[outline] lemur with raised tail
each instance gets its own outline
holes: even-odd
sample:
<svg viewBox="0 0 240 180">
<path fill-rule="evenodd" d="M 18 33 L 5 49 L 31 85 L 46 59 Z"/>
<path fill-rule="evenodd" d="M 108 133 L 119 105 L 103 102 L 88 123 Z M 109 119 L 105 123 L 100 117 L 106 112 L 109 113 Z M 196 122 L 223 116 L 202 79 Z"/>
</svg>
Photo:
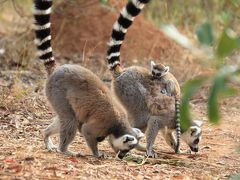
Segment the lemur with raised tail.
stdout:
<svg viewBox="0 0 240 180">
<path fill-rule="evenodd" d="M 36 36 L 35 40 L 38 51 L 38 58 L 43 61 L 48 73 L 48 76 L 45 88 L 45 92 L 48 100 L 57 115 L 52 122 L 44 131 L 44 141 L 48 150 L 61 152 L 67 155 L 78 156 L 81 154 L 68 150 L 68 147 L 74 138 L 78 129 L 82 133 L 86 141 L 94 156 L 100 157 L 102 155 L 98 150 L 98 142 L 102 141 L 107 137 L 109 137 L 109 142 L 113 149 L 118 155 L 119 158 L 123 158 L 126 153 L 137 145 L 140 138 L 143 137 L 143 133 L 138 129 L 131 127 L 127 119 L 128 117 L 123 107 L 115 98 L 111 92 L 97 76 L 86 68 L 76 65 L 68 65 L 68 64 L 56 67 L 51 45 L 51 26 L 50 19 L 52 3 L 52 0 L 34 0 L 34 28 Z M 59 133 L 60 140 L 58 149 L 52 142 L 50 136 L 57 133 Z"/>
<path fill-rule="evenodd" d="M 128 29 L 131 25 L 135 17 L 140 13 L 143 8 L 150 0 L 130 0 L 122 10 L 118 19 L 114 24 L 110 40 L 108 44 L 107 59 L 109 66 L 109 68 L 113 76 L 112 85 L 112 89 L 118 98 L 128 111 L 129 119 L 132 126 L 140 129 L 146 133 L 147 144 L 146 151 L 146 155 L 152 157 L 156 157 L 152 147 L 159 130 L 163 132 L 166 142 L 173 148 L 176 153 L 180 153 L 180 133 L 182 138 L 189 146 L 191 150 L 197 152 L 199 141 L 201 138 L 201 123 L 198 121 L 193 121 L 190 127 L 186 130 L 181 130 L 179 121 L 180 113 L 178 103 L 175 110 L 175 98 L 161 93 L 165 83 L 161 83 L 158 79 L 153 79 L 151 73 L 148 69 L 138 66 L 134 66 L 126 68 L 122 68 L 120 64 L 120 49 Z M 177 141 L 172 133 L 177 130 Z"/>
</svg>

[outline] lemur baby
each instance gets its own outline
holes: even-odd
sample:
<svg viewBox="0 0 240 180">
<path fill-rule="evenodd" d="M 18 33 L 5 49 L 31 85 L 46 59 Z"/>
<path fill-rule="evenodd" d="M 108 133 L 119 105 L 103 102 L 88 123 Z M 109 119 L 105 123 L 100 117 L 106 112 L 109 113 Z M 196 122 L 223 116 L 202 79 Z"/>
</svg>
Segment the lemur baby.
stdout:
<svg viewBox="0 0 240 180">
<path fill-rule="evenodd" d="M 50 18 L 52 2 L 51 0 L 34 0 L 34 16 L 35 22 L 34 27 L 36 35 L 36 41 L 39 59 L 43 60 L 48 73 L 48 77 L 45 88 L 46 96 L 57 115 L 51 125 L 50 124 L 44 132 L 44 141 L 47 149 L 56 151 L 69 155 L 76 156 L 80 155 L 67 149 L 74 138 L 78 129 L 83 135 L 93 155 L 98 157 L 102 155 L 98 152 L 98 142 L 102 141 L 107 137 L 109 137 L 109 142 L 116 153 L 119 152 L 118 157 L 123 158 L 126 153 L 137 145 L 140 138 L 143 137 L 143 133 L 138 129 L 131 127 L 127 119 L 127 114 L 121 104 L 116 100 L 111 92 L 97 76 L 85 68 L 75 65 L 65 65 L 55 68 L 55 62 L 52 51 L 51 43 L 50 22 Z M 50 136 L 57 133 L 60 133 L 60 141 L 58 149 L 54 146 L 50 138 Z"/>
<path fill-rule="evenodd" d="M 165 88 L 162 89 L 161 92 L 169 96 L 173 96 L 179 98 L 180 98 L 181 91 L 180 88 L 179 84 L 177 80 L 174 76 L 174 75 L 169 72 L 169 66 L 164 66 L 164 65 L 160 63 L 156 64 L 155 63 L 154 61 L 151 61 L 151 71 L 153 78 L 156 78 L 165 85 Z"/>
<path fill-rule="evenodd" d="M 175 107 L 175 98 L 164 95 L 160 92 L 163 87 L 164 89 L 164 83 L 162 83 L 157 79 L 153 79 L 151 73 L 148 69 L 136 66 L 130 67 L 123 69 L 120 64 L 120 49 L 126 33 L 134 19 L 141 11 L 146 3 L 147 3 L 151 0 L 132 0 L 127 3 L 126 7 L 123 8 L 118 19 L 114 24 L 111 37 L 108 45 L 107 58 L 110 70 L 113 76 L 112 85 L 112 89 L 118 98 L 128 111 L 129 119 L 132 126 L 140 129 L 145 132 L 146 130 L 147 146 L 146 152 L 148 156 L 156 156 L 153 152 L 152 147 L 159 129 L 163 129 L 165 131 L 164 136 L 168 144 L 177 152 L 179 152 L 179 144 L 176 144 L 176 140 L 172 134 L 172 130 L 176 129 L 178 134 L 177 138 L 180 138 L 180 134 L 182 133 L 182 137 L 187 143 L 193 151 L 198 152 L 198 145 L 201 135 L 201 129 L 199 124 L 192 122 L 192 125 L 185 132 L 181 132 L 179 121 L 179 104 Z M 151 92 L 154 92 L 154 97 Z"/>
</svg>

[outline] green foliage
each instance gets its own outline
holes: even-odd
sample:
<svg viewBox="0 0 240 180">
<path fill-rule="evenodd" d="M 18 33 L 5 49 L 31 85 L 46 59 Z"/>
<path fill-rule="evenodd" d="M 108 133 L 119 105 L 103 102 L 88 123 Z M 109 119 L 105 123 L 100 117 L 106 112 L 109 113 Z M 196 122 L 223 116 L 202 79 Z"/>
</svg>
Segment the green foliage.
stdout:
<svg viewBox="0 0 240 180">
<path fill-rule="evenodd" d="M 218 43 L 217 50 L 217 54 L 219 58 L 223 58 L 229 55 L 236 49 L 240 47 L 240 38 L 238 37 L 234 37 L 234 33 L 229 29 L 225 30 L 224 30 L 220 38 L 219 45 Z"/>
<path fill-rule="evenodd" d="M 232 76 L 237 72 L 236 69 L 233 68 L 228 66 L 224 66 L 223 68 L 219 70 L 217 74 L 213 77 L 212 82 L 212 87 L 211 85 L 208 101 L 208 115 L 210 122 L 215 123 L 217 123 L 219 120 L 220 119 L 218 102 L 219 96 L 220 95 L 227 96 L 231 96 L 237 93 L 235 89 L 227 86 L 227 82 L 228 78 Z"/>
<path fill-rule="evenodd" d="M 220 35 L 219 41 L 214 41 L 212 28 L 210 23 L 205 23 L 201 25 L 197 32 L 198 38 L 201 44 L 209 47 L 216 46 L 216 52 L 212 53 L 215 55 L 211 59 L 216 61 L 215 65 L 216 71 L 210 78 L 212 82 L 209 93 L 208 102 L 208 117 L 211 123 L 218 123 L 220 119 L 219 108 L 218 101 L 220 97 L 224 96 L 228 96 L 235 95 L 238 91 L 228 85 L 229 79 L 234 77 L 238 77 L 239 72 L 239 68 L 237 65 L 233 66 L 227 65 L 226 58 L 233 53 L 236 49 L 240 47 L 240 41 L 239 37 L 234 37 L 231 33 L 232 31 L 228 29 L 224 29 L 221 36 Z M 183 94 L 184 94 L 182 98 L 183 104 L 181 108 L 182 115 L 181 118 L 183 125 L 188 125 L 189 123 L 190 115 L 188 105 L 190 99 L 200 86 L 204 82 L 198 79 L 190 81 L 186 83 L 186 88 L 183 89 Z M 188 126 L 184 126 L 186 129 Z M 215 42 L 219 42 L 218 44 Z"/>
<path fill-rule="evenodd" d="M 237 146 L 237 150 L 236 148 L 237 152 L 239 152 L 240 154 L 240 146 L 238 148 Z"/>
<path fill-rule="evenodd" d="M 105 5 L 108 4 L 108 0 L 100 0 L 100 3 Z"/>
<path fill-rule="evenodd" d="M 214 39 L 214 37 L 212 27 L 210 23 L 207 22 L 203 24 L 198 28 L 197 33 L 198 40 L 204 45 L 209 45 L 207 46 L 213 45 Z"/>
<path fill-rule="evenodd" d="M 239 180 L 240 178 L 240 174 L 237 174 L 232 176 L 228 179 L 231 180 Z"/>
<path fill-rule="evenodd" d="M 109 0 L 100 0 L 100 4 L 105 7 L 108 8 L 112 9 L 110 8 L 112 8 L 108 1 Z"/>
<path fill-rule="evenodd" d="M 222 30 L 223 27 L 227 27 L 233 29 L 237 29 L 240 23 L 239 15 L 240 13 L 240 0 L 199 0 L 195 1 L 187 0 L 163 0 L 161 1 L 152 1 L 148 6 L 145 11 L 145 16 L 157 25 L 164 24 L 173 24 L 185 30 L 193 32 L 195 31 L 196 25 L 204 22 L 208 22 L 215 27 L 217 32 Z"/>
<path fill-rule="evenodd" d="M 206 62 L 215 66 L 211 68 L 216 72 L 208 77 L 204 77 L 196 78 L 187 82 L 183 87 L 183 91 L 182 102 L 180 110 L 182 128 L 187 129 L 190 124 L 190 115 L 189 102 L 191 98 L 197 91 L 206 80 L 210 80 L 211 84 L 209 92 L 208 101 L 208 117 L 211 123 L 218 123 L 220 119 L 219 106 L 218 102 L 221 97 L 231 96 L 236 94 L 237 90 L 229 86 L 229 80 L 238 79 L 239 83 L 240 82 L 239 78 L 240 70 L 236 63 L 234 66 L 228 65 L 227 58 L 236 50 L 240 47 L 240 38 L 235 36 L 232 30 L 225 28 L 218 39 L 213 37 L 217 37 L 217 33 L 213 31 L 212 25 L 208 22 L 204 22 L 198 29 L 196 33 L 199 41 L 202 46 L 198 47 L 190 47 L 194 44 L 188 43 L 187 47 L 184 43 L 179 43 L 179 39 L 184 39 L 184 42 L 189 42 L 186 37 L 179 33 L 179 31 L 174 27 L 168 25 L 168 32 L 163 27 L 163 32 L 184 47 L 199 52 L 203 52 L 200 54 L 206 55 L 205 51 L 206 52 L 212 52 L 206 59 L 211 60 Z M 208 49 L 208 51 L 205 50 Z"/>
<path fill-rule="evenodd" d="M 200 77 L 193 80 L 188 81 L 184 86 L 183 89 L 182 104 L 181 102 L 180 115 L 182 120 L 181 127 L 184 131 L 185 130 L 190 126 L 190 113 L 189 102 L 191 98 L 201 86 L 207 79 L 207 77 Z"/>
</svg>

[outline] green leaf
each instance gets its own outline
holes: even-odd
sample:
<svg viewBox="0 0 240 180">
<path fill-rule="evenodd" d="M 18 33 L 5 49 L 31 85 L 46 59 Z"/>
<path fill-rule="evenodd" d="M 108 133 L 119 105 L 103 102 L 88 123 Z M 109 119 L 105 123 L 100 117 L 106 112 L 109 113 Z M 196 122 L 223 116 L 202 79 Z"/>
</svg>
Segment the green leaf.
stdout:
<svg viewBox="0 0 240 180">
<path fill-rule="evenodd" d="M 225 87 L 224 91 L 220 93 L 222 94 L 219 95 L 222 95 L 224 97 L 230 97 L 238 94 L 238 90 L 232 87 Z"/>
<path fill-rule="evenodd" d="M 188 81 L 184 86 L 183 89 L 183 93 L 182 100 L 180 108 L 181 126 L 182 129 L 185 130 L 190 126 L 191 119 L 190 118 L 189 102 L 192 96 L 193 96 L 203 83 L 203 82 L 207 80 L 207 77 L 200 77 L 193 80 Z"/>
<path fill-rule="evenodd" d="M 207 22 L 203 24 L 198 28 L 196 33 L 197 33 L 198 40 L 199 40 L 201 44 L 209 46 L 213 45 L 214 39 L 214 37 L 212 27 L 210 23 Z"/>
<path fill-rule="evenodd" d="M 232 31 L 228 29 L 228 30 L 223 31 L 222 35 L 221 36 L 220 40 L 217 47 L 217 54 L 219 58 L 224 58 L 231 54 L 233 51 L 240 47 L 240 38 L 238 37 L 234 37 L 234 35 Z"/>
<path fill-rule="evenodd" d="M 100 3 L 103 4 L 107 4 L 108 2 L 108 0 L 100 0 Z"/>
<path fill-rule="evenodd" d="M 105 7 L 110 7 L 110 5 L 108 1 L 109 0 L 100 0 L 100 4 L 104 6 Z"/>
<path fill-rule="evenodd" d="M 237 147 L 236 151 L 240 153 L 240 146 L 238 147 Z"/>
<path fill-rule="evenodd" d="M 232 66 L 226 66 L 224 67 L 218 71 L 217 75 L 213 78 L 212 85 L 210 89 L 210 92 L 208 100 L 208 115 L 210 122 L 214 123 L 218 123 L 220 118 L 219 109 L 218 103 L 219 95 L 230 96 L 231 94 L 231 96 L 237 93 L 237 90 L 233 88 L 225 86 L 229 77 L 231 77 L 238 72 L 237 68 Z"/>
<path fill-rule="evenodd" d="M 222 11 L 220 14 L 220 21 L 226 26 L 232 21 L 233 17 L 232 16 L 232 12 L 228 10 L 229 11 Z"/>
<path fill-rule="evenodd" d="M 208 115 L 210 122 L 217 123 L 219 121 L 220 117 L 218 107 L 219 109 L 218 104 L 218 94 L 223 83 L 225 84 L 225 82 L 223 82 L 219 79 L 215 79 L 212 86 L 210 90 L 210 94 L 208 100 Z"/>
<path fill-rule="evenodd" d="M 232 176 L 231 175 L 230 180 L 239 180 L 240 178 L 240 174 L 237 174 Z"/>
<path fill-rule="evenodd" d="M 239 7 L 240 3 L 239 4 L 239 0 L 232 0 L 232 4 L 236 7 Z"/>
</svg>

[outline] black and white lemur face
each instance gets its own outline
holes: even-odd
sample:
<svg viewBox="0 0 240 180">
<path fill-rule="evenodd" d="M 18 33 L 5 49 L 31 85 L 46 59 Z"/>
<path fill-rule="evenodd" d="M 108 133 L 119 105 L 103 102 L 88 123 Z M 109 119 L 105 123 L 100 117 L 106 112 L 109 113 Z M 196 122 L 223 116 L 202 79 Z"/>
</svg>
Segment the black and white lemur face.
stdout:
<svg viewBox="0 0 240 180">
<path fill-rule="evenodd" d="M 118 153 L 118 157 L 121 159 L 132 149 L 136 146 L 141 138 L 145 136 L 144 135 L 140 130 L 136 128 L 132 128 L 133 134 L 135 135 L 127 134 L 126 134 L 117 138 L 112 135 L 109 136 L 109 142 L 115 152 Z"/>
<path fill-rule="evenodd" d="M 160 63 L 156 64 L 155 63 L 154 61 L 151 61 L 151 72 L 154 77 L 156 77 L 160 78 L 167 74 L 169 71 L 169 66 L 164 66 L 164 65 Z"/>
<path fill-rule="evenodd" d="M 202 123 L 203 122 L 199 121 L 196 120 L 192 122 L 194 122 L 194 125 L 190 126 L 188 130 L 181 135 L 183 140 L 188 144 L 191 150 L 191 151 L 196 152 L 200 151 L 199 150 L 199 146 L 198 146 L 201 139 L 202 131 L 201 129 Z"/>
</svg>

